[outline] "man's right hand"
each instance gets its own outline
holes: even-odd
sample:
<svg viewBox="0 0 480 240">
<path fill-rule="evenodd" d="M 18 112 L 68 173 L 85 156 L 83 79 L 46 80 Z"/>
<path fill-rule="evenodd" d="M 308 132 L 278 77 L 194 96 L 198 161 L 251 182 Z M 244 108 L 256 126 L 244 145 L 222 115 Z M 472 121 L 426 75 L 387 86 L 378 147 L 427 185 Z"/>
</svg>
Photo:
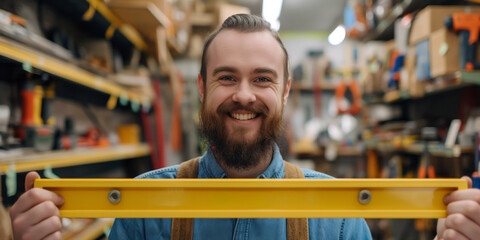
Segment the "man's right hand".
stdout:
<svg viewBox="0 0 480 240">
<path fill-rule="evenodd" d="M 25 191 L 11 208 L 10 213 L 12 224 L 14 239 L 18 240 L 29 239 L 61 239 L 61 230 L 62 226 L 59 209 L 58 207 L 62 205 L 64 201 L 62 197 L 52 192 L 38 188 L 33 188 L 34 179 L 40 178 L 39 174 L 35 172 L 30 172 L 26 175 L 25 184 Z"/>
</svg>

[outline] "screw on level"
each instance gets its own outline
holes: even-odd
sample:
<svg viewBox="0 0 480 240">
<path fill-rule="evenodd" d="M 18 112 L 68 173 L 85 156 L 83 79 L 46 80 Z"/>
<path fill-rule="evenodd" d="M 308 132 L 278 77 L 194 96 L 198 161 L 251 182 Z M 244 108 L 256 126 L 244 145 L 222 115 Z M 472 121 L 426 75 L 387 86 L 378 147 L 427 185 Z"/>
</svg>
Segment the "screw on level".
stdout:
<svg viewBox="0 0 480 240">
<path fill-rule="evenodd" d="M 120 202 L 121 198 L 121 194 L 119 190 L 114 189 L 112 190 L 108 193 L 108 199 L 112 204 L 116 204 L 116 203 Z"/>
<path fill-rule="evenodd" d="M 366 190 L 362 190 L 362 192 L 361 190 L 358 196 L 358 200 L 359 198 L 360 203 L 364 204 L 368 204 L 371 200 L 372 197 L 370 191 Z"/>
</svg>

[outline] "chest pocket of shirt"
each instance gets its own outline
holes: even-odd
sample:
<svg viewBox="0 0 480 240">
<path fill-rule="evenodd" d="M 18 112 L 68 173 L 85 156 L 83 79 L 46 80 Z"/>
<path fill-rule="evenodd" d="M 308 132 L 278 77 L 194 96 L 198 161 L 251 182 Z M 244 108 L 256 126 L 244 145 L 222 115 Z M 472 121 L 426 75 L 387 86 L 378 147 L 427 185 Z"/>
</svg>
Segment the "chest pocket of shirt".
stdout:
<svg viewBox="0 0 480 240">
<path fill-rule="evenodd" d="M 193 237 L 193 218 L 172 218 L 171 240 L 191 240 Z M 308 218 L 288 218 L 287 221 L 287 240 L 309 240 L 308 225 Z M 177 178 L 198 178 L 198 168 L 200 156 L 182 163 L 179 167 L 177 173 Z M 284 161 L 285 171 L 285 178 L 304 178 L 304 175 L 300 168 L 288 162 Z"/>
</svg>

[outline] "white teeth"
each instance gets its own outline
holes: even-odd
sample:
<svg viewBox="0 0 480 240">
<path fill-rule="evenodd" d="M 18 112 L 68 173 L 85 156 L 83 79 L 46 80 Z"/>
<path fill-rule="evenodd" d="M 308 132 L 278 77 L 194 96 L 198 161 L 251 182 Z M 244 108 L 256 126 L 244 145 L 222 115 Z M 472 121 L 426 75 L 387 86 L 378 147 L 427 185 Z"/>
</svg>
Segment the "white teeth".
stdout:
<svg viewBox="0 0 480 240">
<path fill-rule="evenodd" d="M 241 114 L 231 113 L 232 117 L 238 120 L 249 120 L 255 118 L 256 114 L 250 113 L 252 114 Z"/>
</svg>

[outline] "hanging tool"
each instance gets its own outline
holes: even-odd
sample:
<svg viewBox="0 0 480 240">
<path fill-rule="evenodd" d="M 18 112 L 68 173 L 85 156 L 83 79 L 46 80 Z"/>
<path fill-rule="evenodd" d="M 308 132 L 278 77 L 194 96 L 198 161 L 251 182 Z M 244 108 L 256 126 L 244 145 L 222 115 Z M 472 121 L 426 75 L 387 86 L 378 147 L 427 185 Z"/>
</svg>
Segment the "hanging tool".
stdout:
<svg viewBox="0 0 480 240">
<path fill-rule="evenodd" d="M 480 136 L 479 132 L 476 132 L 475 134 L 474 149 L 474 155 L 475 159 L 474 163 L 475 163 L 474 169 L 474 173 L 472 175 L 472 187 L 475 188 L 480 188 L 480 176 L 479 172 L 480 168 L 479 163 L 480 165 Z"/>
<path fill-rule="evenodd" d="M 183 97 L 184 85 L 184 80 L 183 76 L 180 71 L 176 70 L 171 72 L 170 82 L 172 82 L 172 89 L 174 93 L 174 97 L 173 101 L 171 122 L 170 143 L 171 150 L 175 152 L 181 152 L 183 147 L 182 132 L 182 126 L 181 115 L 182 105 L 181 107 Z"/>
<path fill-rule="evenodd" d="M 357 81 L 353 79 L 349 79 L 351 80 L 345 80 L 340 82 L 336 88 L 335 91 L 335 100 L 339 114 L 349 114 L 356 115 L 360 113 L 361 107 L 361 101 L 362 101 L 360 88 L 359 87 Z M 347 108 L 343 107 L 342 102 L 342 101 L 345 97 L 348 88 L 351 91 L 353 99 L 351 105 Z"/>
<path fill-rule="evenodd" d="M 6 105 L 0 105 L 0 148 L 8 149 L 9 148 L 8 143 L 8 125 L 10 117 L 10 108 Z"/>
<path fill-rule="evenodd" d="M 163 120 L 163 114 L 161 98 L 161 90 L 160 81 L 154 81 L 153 84 L 155 95 L 154 104 L 153 102 L 154 111 L 156 139 L 157 146 L 151 150 L 157 152 L 158 159 L 152 159 L 153 163 L 153 168 L 156 169 L 162 168 L 167 166 L 166 158 L 165 143 Z"/>
<path fill-rule="evenodd" d="M 100 218 L 106 217 L 125 218 L 284 218 L 325 218 L 440 218 L 446 216 L 446 207 L 443 201 L 444 196 L 454 191 L 468 188 L 466 180 L 457 179 L 307 179 L 160 179 L 36 179 L 34 185 L 54 192 L 63 197 L 64 203 L 60 208 L 61 217 Z M 281 199 L 281 201 L 272 201 L 272 199 Z"/>
<path fill-rule="evenodd" d="M 21 90 L 22 104 L 22 112 L 20 126 L 17 130 L 17 135 L 22 141 L 24 146 L 28 147 L 32 147 L 37 151 L 42 152 L 52 150 L 54 143 L 54 135 L 53 124 L 50 126 L 45 126 L 42 117 L 42 110 L 43 108 L 42 103 L 44 95 L 44 91 L 41 85 L 39 84 L 40 80 L 38 75 L 31 75 L 29 74 L 23 85 L 23 89 Z M 51 117 L 49 106 L 50 98 L 45 106 L 47 110 L 46 114 Z M 51 123 L 55 123 L 52 120 Z"/>
<path fill-rule="evenodd" d="M 41 118 L 42 118 L 45 125 L 53 127 L 55 124 L 55 119 L 53 115 L 52 116 L 52 111 L 51 107 L 53 100 L 55 96 L 55 84 L 51 81 L 50 80 L 48 84 L 46 84 L 44 94 L 41 103 Z"/>
<path fill-rule="evenodd" d="M 418 171 L 418 178 L 434 178 L 436 177 L 435 170 L 433 166 L 430 162 L 430 157 L 429 142 L 437 139 L 437 129 L 433 127 L 426 127 L 422 129 L 422 138 L 424 142 L 424 146 L 423 155 L 421 161 L 420 167 Z"/>
<path fill-rule="evenodd" d="M 61 134 L 59 141 L 58 148 L 66 150 L 75 149 L 77 145 L 77 137 L 74 132 L 74 128 L 75 120 L 70 117 L 66 117 L 64 121 L 64 129 L 62 133 Z"/>
<path fill-rule="evenodd" d="M 400 72 L 404 65 L 404 63 L 405 55 L 399 55 L 395 57 L 394 61 L 393 66 L 390 70 L 390 76 L 388 84 L 388 89 L 393 90 L 398 90 L 400 86 Z"/>
<path fill-rule="evenodd" d="M 459 60 L 460 68 L 468 71 L 472 71 L 480 68 L 480 63 L 476 62 L 476 52 L 478 39 L 479 35 L 480 25 L 480 13 L 457 12 L 452 14 L 452 16 L 445 19 L 445 26 L 449 29 L 459 33 L 460 49 L 460 55 Z"/>
</svg>

